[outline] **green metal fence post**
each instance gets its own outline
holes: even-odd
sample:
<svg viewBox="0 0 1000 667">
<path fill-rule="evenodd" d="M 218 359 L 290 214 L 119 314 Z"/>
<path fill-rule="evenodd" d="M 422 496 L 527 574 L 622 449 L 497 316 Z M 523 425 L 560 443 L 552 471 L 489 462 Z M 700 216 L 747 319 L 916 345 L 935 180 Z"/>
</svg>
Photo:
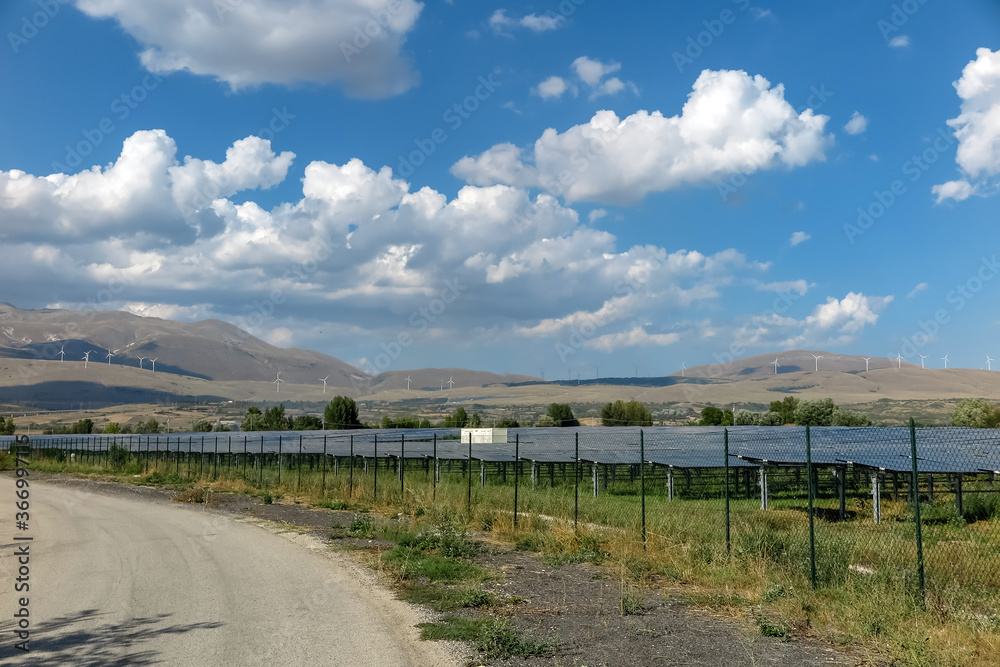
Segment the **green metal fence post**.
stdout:
<svg viewBox="0 0 1000 667">
<path fill-rule="evenodd" d="M 349 480 L 349 499 L 353 499 L 353 475 L 355 463 L 354 456 L 354 443 L 353 434 L 350 437 L 350 446 L 349 453 L 350 457 Z"/>
<path fill-rule="evenodd" d="M 515 530 L 518 524 L 518 500 L 519 478 L 520 469 L 519 452 L 519 434 L 515 434 L 515 449 L 514 472 L 514 506 L 513 523 Z"/>
<path fill-rule="evenodd" d="M 731 525 L 730 502 L 729 475 L 729 438 L 728 427 L 724 431 L 724 472 L 725 476 L 724 485 L 725 511 L 725 534 L 727 558 L 731 557 Z"/>
<path fill-rule="evenodd" d="M 575 435 L 574 478 L 575 478 L 574 491 L 574 531 L 578 530 L 579 498 L 579 482 L 580 478 L 579 461 L 579 435 L 578 431 Z"/>
<path fill-rule="evenodd" d="M 404 478 L 405 468 L 405 434 L 401 434 L 401 442 L 400 465 L 400 479 L 401 501 L 405 496 L 405 488 L 404 486 L 405 482 Z"/>
<path fill-rule="evenodd" d="M 910 430 L 912 475 L 911 484 L 914 490 L 914 509 L 917 549 L 917 565 L 921 607 L 925 608 L 926 599 L 925 592 L 924 561 L 922 543 L 922 532 L 918 480 L 918 464 L 914 418 L 910 418 L 909 425 Z"/>
<path fill-rule="evenodd" d="M 322 478 L 321 487 L 321 498 L 325 498 L 325 481 L 326 477 L 327 455 L 327 434 L 324 432 L 323 449 Z"/>
<path fill-rule="evenodd" d="M 278 449 L 277 458 L 277 478 L 276 487 L 280 486 L 282 469 L 282 437 L 283 436 L 279 435 Z"/>
<path fill-rule="evenodd" d="M 260 444 L 260 461 L 258 462 L 259 472 L 259 479 L 260 477 L 259 486 L 263 489 L 263 475 L 264 453 L 264 437 L 262 434 Z"/>
<path fill-rule="evenodd" d="M 433 468 L 432 473 L 432 502 L 436 502 L 436 490 L 438 475 L 437 443 L 437 436 L 436 432 L 433 436 L 433 448 L 432 452 L 433 458 L 432 464 Z"/>
<path fill-rule="evenodd" d="M 816 558 L 815 549 L 814 514 L 813 508 L 815 491 L 813 483 L 813 471 L 811 457 L 811 433 L 810 426 L 806 425 L 806 457 L 807 479 L 808 512 L 809 530 L 810 554 L 810 577 L 812 586 L 815 590 L 817 583 Z"/>
<path fill-rule="evenodd" d="M 301 479 L 302 457 L 302 434 L 299 437 L 299 450 L 297 464 L 297 492 L 300 491 L 301 485 Z"/>
<path fill-rule="evenodd" d="M 377 433 L 374 436 L 373 466 L 373 475 L 374 479 L 373 492 L 373 502 L 377 500 L 377 477 L 378 469 L 377 446 Z"/>
<path fill-rule="evenodd" d="M 641 511 L 641 528 L 643 547 L 645 550 L 647 546 L 646 525 L 646 514 L 645 481 L 644 431 L 640 428 L 640 460 L 639 464 L 640 470 Z"/>
<path fill-rule="evenodd" d="M 471 506 L 472 484 L 472 469 L 471 465 L 472 459 L 472 434 L 470 431 L 468 442 L 468 454 L 467 477 L 467 515 L 471 521 Z"/>
</svg>

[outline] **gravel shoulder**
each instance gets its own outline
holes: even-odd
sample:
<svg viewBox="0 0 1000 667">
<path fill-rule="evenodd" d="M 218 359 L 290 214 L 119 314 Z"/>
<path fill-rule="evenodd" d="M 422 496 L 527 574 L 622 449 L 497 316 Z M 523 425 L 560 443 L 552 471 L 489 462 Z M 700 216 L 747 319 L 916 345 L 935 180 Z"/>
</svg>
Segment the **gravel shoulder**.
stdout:
<svg viewBox="0 0 1000 667">
<path fill-rule="evenodd" d="M 556 647 L 545 657 L 514 658 L 487 663 L 495 666 L 608 667 L 646 665 L 768 665 L 786 667 L 830 665 L 876 665 L 878 661 L 849 648 L 834 647 L 809 637 L 788 639 L 762 636 L 757 627 L 685 603 L 683 591 L 659 590 L 629 591 L 638 604 L 633 614 L 623 615 L 620 609 L 624 583 L 610 568 L 586 563 L 550 565 L 541 555 L 490 542 L 485 536 L 475 536 L 481 547 L 476 563 L 496 574 L 494 579 L 483 585 L 500 599 L 518 601 L 499 610 L 461 609 L 449 615 L 478 616 L 503 613 L 523 635 Z M 257 524 L 329 562 L 330 566 L 356 582 L 369 604 L 405 627 L 415 647 L 437 646 L 436 664 L 481 664 L 471 647 L 457 642 L 419 642 L 413 625 L 440 616 L 424 608 L 396 600 L 387 581 L 381 580 L 379 574 L 360 564 L 358 555 L 391 547 L 393 542 L 364 539 L 331 539 L 331 526 L 347 527 L 355 512 L 320 509 L 279 500 L 267 505 L 260 498 L 230 494 L 211 494 L 205 503 L 192 506 L 196 512 Z M 171 490 L 56 475 L 39 475 L 46 483 L 90 493 L 176 506 Z"/>
</svg>

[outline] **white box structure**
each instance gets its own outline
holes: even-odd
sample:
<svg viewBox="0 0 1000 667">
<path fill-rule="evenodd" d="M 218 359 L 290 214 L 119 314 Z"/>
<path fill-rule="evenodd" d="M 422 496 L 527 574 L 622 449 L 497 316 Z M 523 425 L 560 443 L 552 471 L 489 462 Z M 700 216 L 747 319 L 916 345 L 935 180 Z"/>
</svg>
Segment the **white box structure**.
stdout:
<svg viewBox="0 0 1000 667">
<path fill-rule="evenodd" d="M 508 443 L 507 436 L 508 429 L 504 428 L 461 428 L 461 443 L 469 443 L 471 437 L 472 444 L 504 444 Z"/>
</svg>

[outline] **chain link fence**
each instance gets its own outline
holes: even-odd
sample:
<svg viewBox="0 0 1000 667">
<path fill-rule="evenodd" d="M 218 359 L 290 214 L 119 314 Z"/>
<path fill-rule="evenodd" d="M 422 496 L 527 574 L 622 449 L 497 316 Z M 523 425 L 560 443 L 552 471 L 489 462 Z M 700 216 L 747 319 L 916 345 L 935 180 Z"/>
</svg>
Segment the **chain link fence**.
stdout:
<svg viewBox="0 0 1000 667">
<path fill-rule="evenodd" d="M 612 543 L 625 550 L 656 550 L 665 573 L 682 579 L 686 569 L 719 560 L 768 571 L 771 579 L 804 582 L 815 587 L 850 586 L 871 590 L 879 605 L 932 605 L 971 622 L 987 622 L 1000 606 L 1000 431 L 957 428 L 917 428 L 911 427 L 730 427 L 597 427 L 509 429 L 506 443 L 477 443 L 456 429 L 214 434 L 43 436 L 32 438 L 32 456 L 72 469 L 95 466 L 164 482 L 193 480 L 231 482 L 259 491 L 317 496 L 328 502 L 383 504 L 416 513 L 444 507 L 487 530 L 502 526 L 515 536 L 541 524 L 592 537 L 589 548 Z"/>
</svg>

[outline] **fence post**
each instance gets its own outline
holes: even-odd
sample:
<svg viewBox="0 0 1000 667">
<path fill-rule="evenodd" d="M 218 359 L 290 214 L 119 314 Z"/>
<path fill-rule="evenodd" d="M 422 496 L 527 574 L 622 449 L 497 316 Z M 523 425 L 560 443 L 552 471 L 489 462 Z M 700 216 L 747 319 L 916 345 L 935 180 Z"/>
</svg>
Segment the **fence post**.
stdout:
<svg viewBox="0 0 1000 667">
<path fill-rule="evenodd" d="M 187 472 L 187 476 L 190 480 L 191 474 L 191 465 L 192 443 L 192 436 L 189 436 L 189 448 L 187 458 L 188 469 Z"/>
<path fill-rule="evenodd" d="M 725 537 L 726 543 L 727 559 L 731 557 L 731 525 L 730 502 L 729 475 L 729 438 L 728 427 L 724 431 L 724 478 L 725 518 Z"/>
<path fill-rule="evenodd" d="M 350 435 L 350 446 L 349 453 L 350 457 L 349 480 L 349 500 L 353 498 L 353 475 L 355 462 L 354 459 L 354 450 L 353 435 Z"/>
<path fill-rule="evenodd" d="M 277 456 L 277 478 L 276 487 L 280 487 L 282 468 L 283 461 L 282 458 L 282 453 L 283 437 L 279 435 L 278 451 Z"/>
<path fill-rule="evenodd" d="M 468 448 L 467 482 L 467 516 L 471 521 L 471 506 L 472 484 L 471 466 L 472 456 L 472 432 L 469 433 Z"/>
<path fill-rule="evenodd" d="M 328 434 L 324 433 L 323 458 L 322 473 L 321 494 L 321 498 L 325 498 L 325 482 L 326 476 L 327 454 L 327 435 Z"/>
<path fill-rule="evenodd" d="M 645 472 L 644 441 L 644 431 L 640 428 L 640 480 L 641 502 L 641 528 L 643 547 L 645 550 L 647 546 L 646 527 L 646 514 L 645 491 Z"/>
<path fill-rule="evenodd" d="M 579 499 L 579 483 L 580 479 L 579 460 L 579 433 L 575 432 L 575 452 L 574 475 L 575 479 L 574 490 L 574 531 L 577 531 L 578 527 Z"/>
<path fill-rule="evenodd" d="M 259 469 L 259 473 L 260 479 L 259 486 L 263 489 L 263 475 L 264 453 L 264 437 L 262 434 L 260 445 L 260 460 L 258 465 Z"/>
<path fill-rule="evenodd" d="M 377 501 L 377 477 L 378 469 L 377 446 L 377 434 L 374 434 L 374 443 L 373 466 L 373 475 L 374 479 L 373 494 L 373 502 Z"/>
<path fill-rule="evenodd" d="M 400 470 L 400 479 L 401 501 L 405 496 L 405 489 L 404 485 L 405 483 L 404 477 L 405 469 L 405 434 L 401 434 Z"/>
<path fill-rule="evenodd" d="M 300 433 L 299 440 L 299 450 L 297 464 L 297 492 L 299 492 L 301 488 L 301 479 L 302 457 L 302 436 Z"/>
<path fill-rule="evenodd" d="M 218 460 L 219 456 L 218 451 L 218 436 L 215 436 L 215 447 L 213 465 L 213 480 L 217 479 L 218 465 Z"/>
<path fill-rule="evenodd" d="M 437 434 L 434 432 L 433 439 L 433 459 L 432 464 L 433 468 L 432 475 L 432 503 L 436 501 L 436 489 L 438 477 L 437 441 Z"/>
<path fill-rule="evenodd" d="M 921 608 L 925 608 L 926 599 L 925 594 L 924 562 L 922 544 L 922 532 L 920 508 L 918 478 L 918 467 L 915 428 L 914 419 L 910 418 L 909 426 L 910 430 L 912 475 L 911 484 L 914 490 L 914 509 L 917 549 L 917 566 Z"/>
<path fill-rule="evenodd" d="M 199 475 L 199 480 L 204 474 L 204 436 L 201 436 L 201 441 Z"/>
<path fill-rule="evenodd" d="M 515 449 L 514 472 L 514 508 L 513 523 L 515 530 L 518 524 L 518 500 L 519 478 L 520 469 L 519 452 L 519 434 L 515 434 Z"/>
<path fill-rule="evenodd" d="M 807 479 L 808 512 L 809 530 L 810 554 L 810 575 L 812 587 L 816 588 L 817 580 L 815 546 L 814 517 L 813 507 L 815 491 L 813 484 L 813 471 L 811 459 L 811 430 L 809 424 L 806 427 L 806 457 Z"/>
</svg>

